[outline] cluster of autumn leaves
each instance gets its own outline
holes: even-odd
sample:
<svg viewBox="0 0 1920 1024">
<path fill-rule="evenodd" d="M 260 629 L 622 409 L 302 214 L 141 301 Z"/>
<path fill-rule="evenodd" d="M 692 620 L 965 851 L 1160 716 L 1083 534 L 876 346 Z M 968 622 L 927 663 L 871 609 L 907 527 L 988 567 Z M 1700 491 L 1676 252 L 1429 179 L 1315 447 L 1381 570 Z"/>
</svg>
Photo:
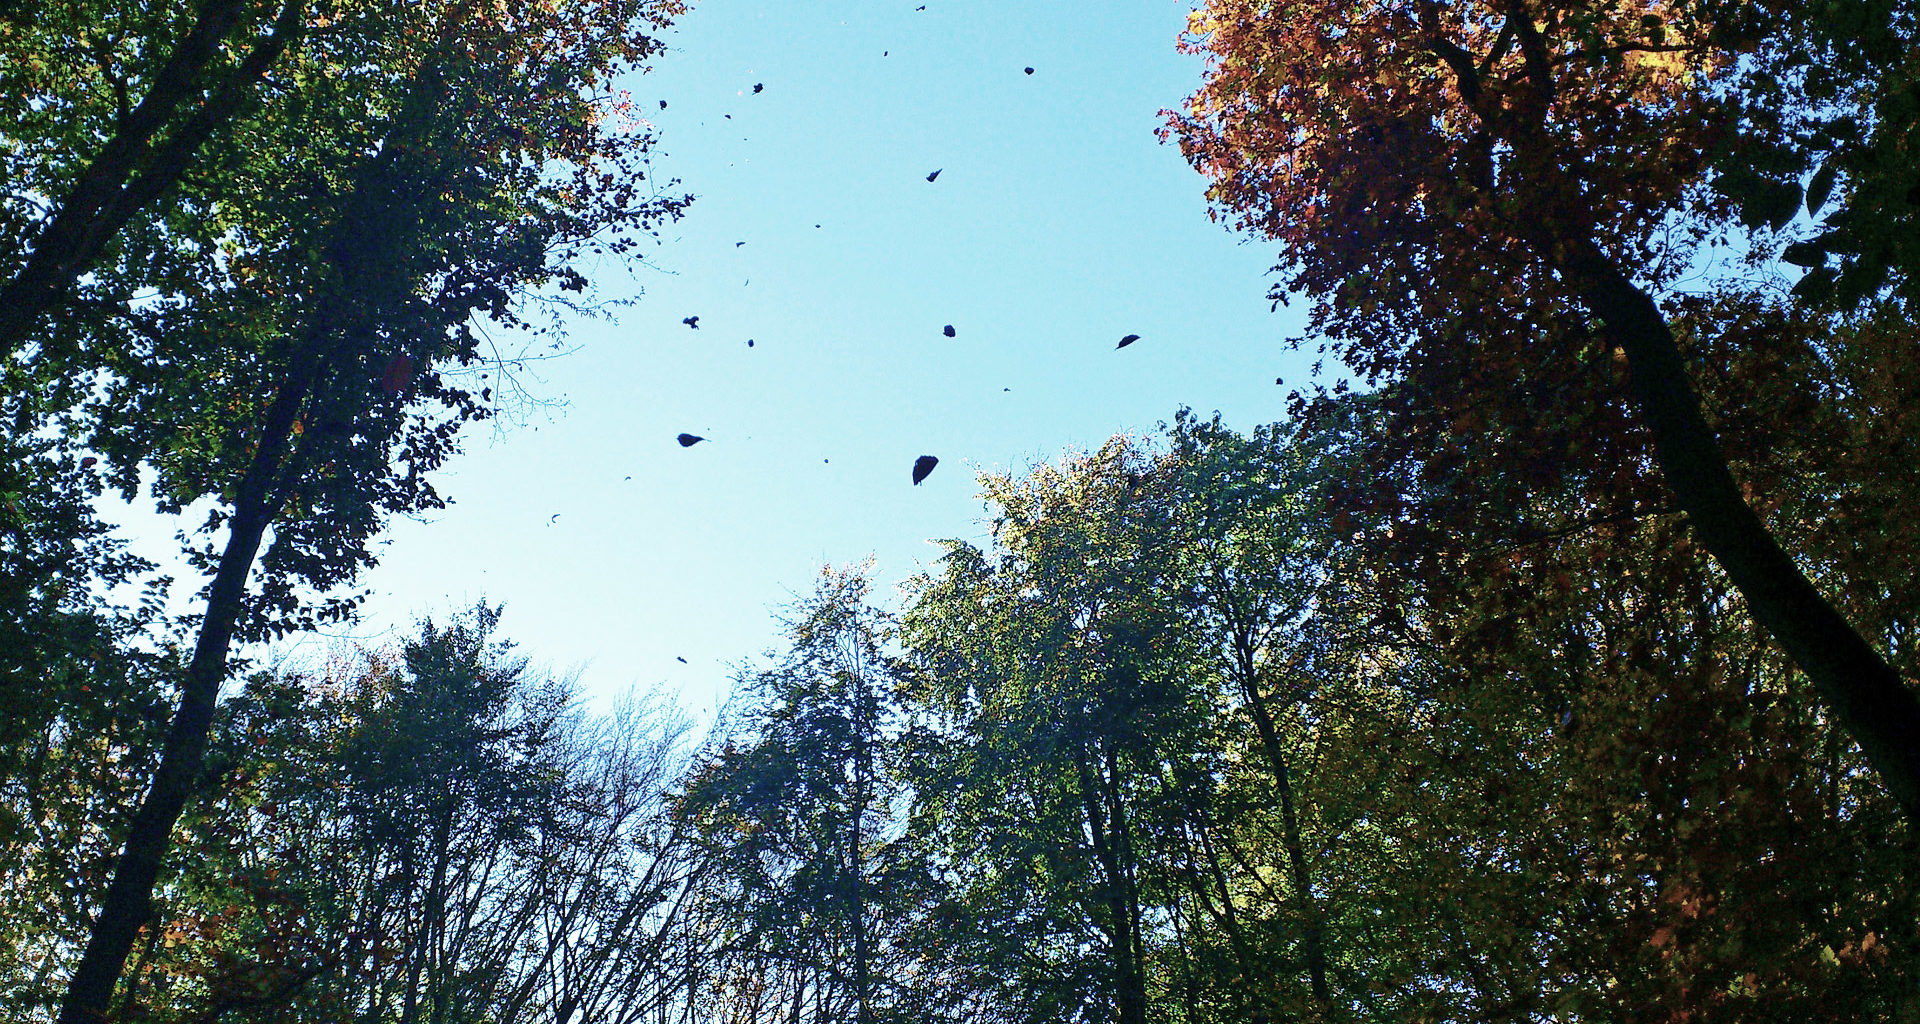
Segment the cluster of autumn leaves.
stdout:
<svg viewBox="0 0 1920 1024">
<path fill-rule="evenodd" d="M 1862 387 L 1906 405 L 1894 379 L 1855 379 L 1913 341 L 1911 243 L 1920 207 L 1911 143 L 1915 57 L 1912 12 L 1899 3 L 1837 13 L 1819 5 L 1402 4 L 1344 7 L 1216 3 L 1195 20 L 1191 47 L 1210 56 L 1209 81 L 1170 125 L 1228 217 L 1281 243 L 1284 278 L 1275 296 L 1310 295 L 1312 334 L 1384 395 L 1397 439 L 1377 452 L 1376 478 L 1410 468 L 1438 501 L 1404 485 L 1354 499 L 1403 521 L 1408 559 L 1447 549 L 1447 534 L 1494 531 L 1545 486 L 1582 487 L 1584 516 L 1611 522 L 1674 506 L 1764 629 L 1782 646 L 1910 814 L 1920 812 L 1920 711 L 1888 640 L 1902 609 L 1860 595 L 1904 583 L 1906 551 L 1893 530 L 1846 553 L 1806 546 L 1802 523 L 1844 512 L 1848 491 L 1899 493 L 1903 484 L 1885 469 L 1842 480 L 1831 475 L 1837 463 L 1898 460 L 1896 443 L 1871 456 L 1845 435 L 1882 413 L 1850 405 Z M 1458 576 L 1451 566 L 1428 564 L 1429 583 Z M 1837 558 L 1861 571 L 1836 577 Z"/>
<path fill-rule="evenodd" d="M 858 576 L 830 576 L 795 621 L 789 656 L 751 679 L 732 725 L 689 753 L 668 719 L 584 720 L 489 646 L 489 615 L 427 630 L 400 652 L 312 678 L 257 677 L 226 702 L 238 644 L 352 614 L 351 586 L 386 515 L 437 506 L 428 475 L 512 378 L 476 332 L 484 317 L 534 331 L 582 285 L 573 259 L 626 251 L 685 205 L 648 181 L 646 135 L 601 129 L 611 75 L 645 60 L 676 4 L 209 0 L 167 8 L 84 0 L 44 8 L 0 4 L 0 347 L 0 933 L 5 1013 L 26 1020 L 1020 1020 L 1914 1019 L 1913 820 L 1920 811 L 1920 704 L 1914 697 L 1916 343 L 1920 225 L 1920 15 L 1910 2 L 1208 2 L 1184 42 L 1207 60 L 1204 84 L 1166 129 L 1209 182 L 1217 216 L 1281 246 L 1276 301 L 1306 297 L 1311 338 L 1362 385 L 1295 394 L 1290 424 L 1241 435 L 1183 415 L 1166 434 L 988 483 L 995 543 L 955 546 L 891 619 L 870 608 Z M 207 584 L 184 632 L 167 631 L 149 567 L 120 549 L 92 506 L 107 487 L 209 512 L 194 553 Z"/>
</svg>

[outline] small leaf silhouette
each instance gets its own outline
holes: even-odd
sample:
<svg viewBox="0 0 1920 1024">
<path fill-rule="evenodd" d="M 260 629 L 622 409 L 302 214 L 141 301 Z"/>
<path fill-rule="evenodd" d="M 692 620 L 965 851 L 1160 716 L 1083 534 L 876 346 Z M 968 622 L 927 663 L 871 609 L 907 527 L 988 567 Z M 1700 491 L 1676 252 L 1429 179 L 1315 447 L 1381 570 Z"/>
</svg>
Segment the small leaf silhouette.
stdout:
<svg viewBox="0 0 1920 1024">
<path fill-rule="evenodd" d="M 933 471 L 939 461 L 937 457 L 929 455 L 922 455 L 916 459 L 912 472 L 912 483 L 917 486 Z"/>
<path fill-rule="evenodd" d="M 1124 348 L 1136 341 L 1140 340 L 1140 336 L 1136 334 L 1128 334 L 1122 338 L 1116 346 L 1116 349 Z"/>
<path fill-rule="evenodd" d="M 925 180 L 931 183 L 935 181 L 943 169 L 937 169 L 927 175 Z"/>
<path fill-rule="evenodd" d="M 698 315 L 683 318 L 683 323 L 693 329 L 698 329 L 699 325 L 698 322 L 700 318 Z"/>
<path fill-rule="evenodd" d="M 680 446 L 685 447 L 690 447 L 706 439 L 701 436 L 683 432 L 677 435 L 676 439 Z"/>
<path fill-rule="evenodd" d="M 956 329 L 950 324 L 943 327 L 943 336 L 950 338 L 956 337 Z"/>
<path fill-rule="evenodd" d="M 1831 161 L 1824 161 L 1811 178 L 1806 188 L 1805 200 L 1807 211 L 1810 216 L 1817 215 L 1819 211 L 1826 203 L 1835 182 L 1836 171 Z"/>
<path fill-rule="evenodd" d="M 1826 265 L 1827 253 L 1818 240 L 1796 241 L 1785 247 L 1781 254 L 1781 261 L 1809 269 Z"/>
</svg>

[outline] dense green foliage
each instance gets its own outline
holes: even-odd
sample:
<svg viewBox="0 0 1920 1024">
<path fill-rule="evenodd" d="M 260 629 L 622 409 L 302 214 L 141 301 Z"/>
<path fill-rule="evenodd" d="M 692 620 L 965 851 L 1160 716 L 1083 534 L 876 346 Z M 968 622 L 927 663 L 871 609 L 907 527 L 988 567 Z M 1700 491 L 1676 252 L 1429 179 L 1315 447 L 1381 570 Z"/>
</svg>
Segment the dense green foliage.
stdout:
<svg viewBox="0 0 1920 1024">
<path fill-rule="evenodd" d="M 485 604 L 386 649 L 342 649 L 324 667 L 245 672 L 241 644 L 348 617 L 386 519 L 443 503 L 430 478 L 509 384 L 480 341 L 488 323 L 536 337 L 587 292 L 582 256 L 625 253 L 685 206 L 647 179 L 650 140 L 607 83 L 654 55 L 673 0 L 207 0 L 181 5 L 0 2 L 0 1018 L 25 1022 L 473 1024 L 799 1024 L 1920 1020 L 1920 702 L 1913 694 L 1920 360 L 1913 359 L 1920 17 L 1911 3 L 1209 0 L 1185 43 L 1208 58 L 1203 88 L 1170 124 L 1225 215 L 1282 246 L 1278 299 L 1306 292 L 1314 335 L 1367 383 L 1297 395 L 1293 420 L 1241 433 L 1183 411 L 1165 431 L 983 481 L 991 541 L 958 542 L 884 609 L 861 571 L 828 571 L 704 740 L 666 703 L 638 700 L 601 715 L 513 653 Z M 167 620 L 155 566 L 127 554 L 94 510 L 109 488 L 176 515 L 204 587 L 188 617 Z"/>
<path fill-rule="evenodd" d="M 1726 1020 L 1914 1017 L 1912 849 L 1905 820 L 1838 731 L 1797 693 L 1792 672 L 1739 612 L 1705 554 L 1676 540 L 1672 516 L 1499 549 L 1506 568 L 1431 604 L 1364 540 L 1384 524 L 1326 514 L 1380 416 L 1372 399 L 1355 399 L 1315 423 L 1242 435 L 1184 414 L 1159 442 L 1118 438 L 1098 452 L 985 483 L 995 530 L 986 549 L 951 541 L 937 571 L 912 584 L 897 619 L 873 607 L 859 573 L 830 573 L 790 619 L 790 650 L 744 680 L 734 709 L 695 752 L 669 714 L 593 720 L 494 642 L 487 609 L 386 652 L 349 655 L 316 676 L 258 676 L 222 707 L 200 804 L 180 824 L 181 867 L 166 874 L 116 1004 L 125 1020 L 551 1020 L 820 1021 Z M 9 877 L 8 905 L 58 908 L 7 919 L 12 1013 L 43 1013 L 84 937 L 85 894 L 112 865 L 101 809 L 152 754 L 153 724 L 74 718 L 38 738 L 35 774 L 10 789 L 11 852 L 33 867 Z"/>
<path fill-rule="evenodd" d="M 491 415 L 504 366 L 483 347 L 481 322 L 534 330 L 527 310 L 588 287 L 574 263 L 587 253 L 627 252 L 637 236 L 678 215 L 685 199 L 655 192 L 644 166 L 651 143 L 606 84 L 659 49 L 655 31 L 681 8 L 671 0 L 512 3 L 204 0 L 196 5 L 61 4 L 0 14 L 0 240 L 0 448 L 10 457 L 0 483 L 0 565 L 12 571 L 0 596 L 0 705 L 8 711 L 0 751 L 30 779 L 19 745 L 100 720 L 64 711 L 60 689 L 84 662 L 129 661 L 92 681 L 116 692 L 112 715 L 147 714 L 158 674 L 178 687 L 166 733 L 141 742 L 147 781 L 128 775 L 97 795 L 92 826 L 121 848 L 105 887 L 75 897 L 92 911 L 87 949 L 73 968 L 60 1019 L 81 1024 L 108 1013 L 165 872 L 174 829 L 200 792 L 217 701 L 236 644 L 350 616 L 356 596 L 344 591 L 373 560 L 372 540 L 389 515 L 443 506 L 427 475 L 452 455 L 462 426 Z M 114 584 L 154 581 L 104 537 L 89 503 L 107 485 L 131 500 L 145 491 L 166 515 L 203 508 L 185 553 L 206 581 L 199 610 L 158 642 L 184 646 L 154 661 L 112 650 L 154 618 L 110 603 Z"/>
</svg>

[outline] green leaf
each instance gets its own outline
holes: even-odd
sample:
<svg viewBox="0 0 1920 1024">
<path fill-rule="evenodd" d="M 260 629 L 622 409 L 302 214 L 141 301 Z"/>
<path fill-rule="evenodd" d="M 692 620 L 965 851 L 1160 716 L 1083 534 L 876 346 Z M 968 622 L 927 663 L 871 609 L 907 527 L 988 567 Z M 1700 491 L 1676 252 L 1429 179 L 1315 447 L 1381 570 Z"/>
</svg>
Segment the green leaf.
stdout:
<svg viewBox="0 0 1920 1024">
<path fill-rule="evenodd" d="M 1810 216 L 1817 215 L 1829 197 L 1835 181 L 1835 169 L 1832 161 L 1823 161 L 1810 180 L 1806 188 L 1806 209 Z"/>
<path fill-rule="evenodd" d="M 1774 180 L 1751 168 L 1746 168 L 1720 175 L 1711 185 L 1715 190 L 1734 201 L 1740 223 L 1751 231 L 1765 226 L 1778 231 L 1798 213 L 1802 203 L 1802 192 L 1798 182 Z"/>
<path fill-rule="evenodd" d="M 1784 248 L 1780 257 L 1784 262 L 1805 268 L 1825 267 L 1827 252 L 1819 240 L 1796 241 Z"/>
<path fill-rule="evenodd" d="M 1832 294 L 1836 275 L 1831 268 L 1821 266 L 1811 270 L 1796 283 L 1791 290 L 1791 294 L 1805 302 L 1812 304 L 1823 304 Z"/>
<path fill-rule="evenodd" d="M 1771 183 L 1751 199 L 1748 208 L 1758 219 L 1774 230 L 1780 230 L 1797 215 L 1802 205 L 1803 195 L 1800 185 L 1796 182 Z"/>
<path fill-rule="evenodd" d="M 1849 261 L 1841 270 L 1834 284 L 1833 298 L 1843 308 L 1855 306 L 1884 287 L 1888 282 L 1888 267 L 1884 258 L 1869 256 L 1860 259 Z"/>
</svg>

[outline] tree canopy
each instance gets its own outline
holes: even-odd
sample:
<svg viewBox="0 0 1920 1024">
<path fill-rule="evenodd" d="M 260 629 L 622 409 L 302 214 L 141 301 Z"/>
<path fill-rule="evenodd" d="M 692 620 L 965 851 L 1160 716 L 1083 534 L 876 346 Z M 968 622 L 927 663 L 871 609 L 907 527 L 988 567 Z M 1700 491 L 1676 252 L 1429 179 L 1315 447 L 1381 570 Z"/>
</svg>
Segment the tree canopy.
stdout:
<svg viewBox="0 0 1920 1024">
<path fill-rule="evenodd" d="M 1672 504 L 1730 579 L 1751 614 L 1786 649 L 1910 813 L 1920 813 L 1920 706 L 1886 651 L 1891 609 L 1870 598 L 1888 566 L 1912 563 L 1900 531 L 1850 538 L 1874 553 L 1832 575 L 1827 551 L 1803 541 L 1794 496 L 1885 490 L 1886 462 L 1841 479 L 1831 472 L 1864 456 L 1825 428 L 1855 390 L 1872 390 L 1900 420 L 1914 399 L 1900 371 L 1874 370 L 1912 340 L 1907 274 L 1896 245 L 1851 232 L 1869 204 L 1884 204 L 1883 147 L 1912 123 L 1910 110 L 1888 94 L 1911 86 L 1913 11 L 1894 3 L 1837 16 L 1796 5 L 1567 3 L 1322 5 L 1225 2 L 1197 11 L 1187 46 L 1209 57 L 1207 82 L 1170 124 L 1225 217 L 1280 242 L 1285 279 L 1274 294 L 1308 293 L 1313 332 L 1366 381 L 1385 384 L 1398 440 L 1380 447 L 1378 463 L 1411 461 L 1467 499 L 1422 503 L 1397 515 L 1423 543 L 1482 513 L 1506 517 L 1531 491 L 1569 484 L 1586 489 L 1583 516 L 1631 520 Z M 1749 274 L 1712 271 L 1734 251 L 1755 268 L 1785 260 L 1809 268 L 1790 291 Z M 1798 435 L 1798 444 L 1768 444 L 1770 429 Z M 1391 507 L 1406 496 L 1388 492 L 1363 499 Z M 1843 253 L 1835 271 L 1809 252 Z M 1813 229 L 1795 220 L 1830 208 Z"/>
<path fill-rule="evenodd" d="M 675 0 L 206 0 L 180 5 L 0 3 L 0 1016 L 33 1023 L 788 1024 L 1920 1020 L 1915 870 L 1920 791 L 1911 456 L 1920 442 L 1920 362 L 1912 359 L 1920 210 L 1920 12 L 1913 4 L 1606 0 L 1205 0 L 1180 45 L 1205 61 L 1199 88 L 1164 126 L 1207 187 L 1215 217 L 1279 249 L 1272 300 L 1308 303 L 1305 336 L 1351 375 L 1294 392 L 1287 420 L 1240 430 L 1183 408 L 1158 429 L 979 478 L 986 526 L 885 595 L 867 565 L 826 569 L 783 618 L 779 649 L 738 664 L 733 700 L 709 723 L 646 691 L 599 703 L 507 641 L 502 606 L 483 602 L 387 642 L 335 642 L 323 658 L 259 665 L 249 645 L 352 620 L 388 521 L 445 507 L 437 475 L 516 385 L 490 329 L 546 344 L 597 299 L 588 275 L 683 215 L 689 199 L 653 177 L 651 129 L 614 82 L 659 54 Z M 102 518 L 111 493 L 173 515 L 199 589 L 188 614 L 169 613 L 169 582 Z M 923 454 L 898 487 L 953 479 Z"/>
</svg>

